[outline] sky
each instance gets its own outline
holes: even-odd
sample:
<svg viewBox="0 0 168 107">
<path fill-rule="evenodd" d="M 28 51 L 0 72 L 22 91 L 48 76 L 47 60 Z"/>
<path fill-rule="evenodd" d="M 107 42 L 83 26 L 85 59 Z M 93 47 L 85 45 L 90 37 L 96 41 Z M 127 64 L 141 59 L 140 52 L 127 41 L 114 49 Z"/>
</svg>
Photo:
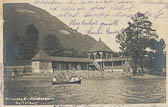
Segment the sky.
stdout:
<svg viewBox="0 0 168 107">
<path fill-rule="evenodd" d="M 128 26 L 128 22 L 131 20 L 131 16 L 135 15 L 138 12 L 146 13 L 146 16 L 148 16 L 153 25 L 153 28 L 157 31 L 155 32 L 159 35 L 159 39 L 163 38 L 167 44 L 168 42 L 168 34 L 167 30 L 168 26 L 168 1 L 166 0 L 32 0 L 28 2 L 35 6 L 45 10 L 57 18 L 70 27 L 77 30 L 79 32 L 83 34 L 86 34 L 92 37 L 97 40 L 101 39 L 108 46 L 114 51 L 120 51 L 119 49 L 119 45 L 116 41 L 116 35 Z M 19 0 L 19 2 L 23 2 L 23 0 Z"/>
<path fill-rule="evenodd" d="M 167 42 L 167 38 L 168 34 L 167 30 L 168 26 L 168 1 L 164 0 L 110 0 L 51 0 L 50 2 L 46 0 L 36 0 L 30 4 L 41 8 L 44 9 L 52 15 L 55 16 L 67 25 L 74 29 L 77 29 L 77 31 L 83 34 L 87 34 L 97 40 L 99 40 L 99 38 L 107 44 L 111 49 L 115 51 L 119 51 L 119 45 L 116 41 L 116 34 L 129 25 L 127 23 L 131 20 L 131 16 L 132 16 L 138 12 L 146 13 L 146 14 L 149 18 L 149 19 L 153 24 L 153 28 L 157 31 L 155 32 L 159 35 L 159 39 L 162 38 Z"/>
</svg>

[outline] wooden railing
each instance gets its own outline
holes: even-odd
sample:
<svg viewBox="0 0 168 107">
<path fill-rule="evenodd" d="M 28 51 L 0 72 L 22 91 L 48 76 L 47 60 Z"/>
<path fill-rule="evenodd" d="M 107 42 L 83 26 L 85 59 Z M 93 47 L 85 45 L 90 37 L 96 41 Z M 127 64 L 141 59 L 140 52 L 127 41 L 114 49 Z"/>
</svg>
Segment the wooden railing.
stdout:
<svg viewBox="0 0 168 107">
<path fill-rule="evenodd" d="M 115 61 L 126 61 L 131 60 L 129 58 L 117 57 L 118 58 L 113 58 L 101 59 L 94 59 L 95 62 L 102 62 Z"/>
</svg>

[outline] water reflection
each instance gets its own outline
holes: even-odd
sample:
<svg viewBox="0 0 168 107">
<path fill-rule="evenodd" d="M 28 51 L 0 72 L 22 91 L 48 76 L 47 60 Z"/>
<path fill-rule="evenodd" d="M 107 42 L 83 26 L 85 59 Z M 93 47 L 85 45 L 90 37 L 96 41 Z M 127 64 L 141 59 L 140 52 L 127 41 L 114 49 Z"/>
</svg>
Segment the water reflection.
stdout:
<svg viewBox="0 0 168 107">
<path fill-rule="evenodd" d="M 138 103 L 165 103 L 166 99 L 166 93 L 165 79 L 111 79 L 109 80 L 89 80 L 83 81 L 82 85 L 73 85 L 65 86 L 65 90 L 67 90 L 67 94 L 61 94 L 62 99 L 63 97 L 62 101 L 58 101 L 58 103 L 67 103 L 71 102 L 77 104 L 84 104 L 82 103 L 89 104 L 113 104 Z"/>
<path fill-rule="evenodd" d="M 58 104 L 120 104 L 149 103 L 165 103 L 166 101 L 166 79 L 125 79 L 121 78 L 115 79 L 116 78 L 112 79 L 100 79 L 82 80 L 82 84 L 78 85 L 76 84 L 70 85 L 58 85 L 52 86 L 50 82 L 52 81 L 48 80 L 32 80 L 12 81 L 7 82 L 5 87 L 6 89 L 5 96 L 12 97 L 42 97 L 55 98 L 55 103 Z M 53 104 L 53 100 L 52 102 L 46 102 L 42 103 L 42 102 L 39 104 Z M 30 85 L 25 85 L 25 84 L 29 84 Z M 12 91 L 14 90 L 15 92 Z"/>
</svg>

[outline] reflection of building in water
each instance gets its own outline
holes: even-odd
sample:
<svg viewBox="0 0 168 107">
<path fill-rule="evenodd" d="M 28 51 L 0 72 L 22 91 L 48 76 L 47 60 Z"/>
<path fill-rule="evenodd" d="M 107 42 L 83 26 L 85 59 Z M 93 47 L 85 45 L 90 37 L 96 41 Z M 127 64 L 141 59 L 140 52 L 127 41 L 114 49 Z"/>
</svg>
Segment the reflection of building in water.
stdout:
<svg viewBox="0 0 168 107">
<path fill-rule="evenodd" d="M 53 70 L 90 70 L 97 70 L 101 71 L 106 70 L 123 70 L 124 66 L 124 64 L 128 64 L 129 63 L 124 63 L 128 61 L 128 58 L 119 57 L 115 57 L 115 59 L 112 55 L 112 52 L 110 48 L 101 41 L 101 39 L 89 50 L 88 54 L 88 58 L 83 58 L 65 57 L 55 57 L 47 55 L 43 50 L 39 51 L 32 59 L 32 71 L 35 72 L 42 72 L 44 71 L 53 72 Z"/>
</svg>

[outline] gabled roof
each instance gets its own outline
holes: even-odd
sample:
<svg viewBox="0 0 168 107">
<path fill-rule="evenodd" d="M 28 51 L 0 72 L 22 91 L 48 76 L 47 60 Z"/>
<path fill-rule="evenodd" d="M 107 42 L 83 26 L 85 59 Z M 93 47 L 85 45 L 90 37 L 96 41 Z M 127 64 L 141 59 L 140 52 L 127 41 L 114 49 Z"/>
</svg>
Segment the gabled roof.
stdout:
<svg viewBox="0 0 168 107">
<path fill-rule="evenodd" d="M 77 58 L 73 57 L 66 57 L 52 56 L 47 55 L 47 52 L 46 54 L 44 50 L 40 50 L 32 59 L 32 61 L 55 61 L 70 62 L 92 62 L 92 60 L 87 58 L 79 58 L 75 57 Z"/>
<path fill-rule="evenodd" d="M 87 52 L 112 52 L 112 51 L 103 41 L 102 42 L 100 38 L 99 41 Z"/>
<path fill-rule="evenodd" d="M 46 54 L 44 50 L 41 50 L 30 60 L 35 61 L 44 61 L 51 60 L 49 55 L 47 55 L 47 52 Z"/>
<path fill-rule="evenodd" d="M 55 56 L 51 56 L 52 61 L 56 61 L 67 62 L 92 62 L 92 59 L 86 58 L 70 57 L 61 57 Z"/>
</svg>

